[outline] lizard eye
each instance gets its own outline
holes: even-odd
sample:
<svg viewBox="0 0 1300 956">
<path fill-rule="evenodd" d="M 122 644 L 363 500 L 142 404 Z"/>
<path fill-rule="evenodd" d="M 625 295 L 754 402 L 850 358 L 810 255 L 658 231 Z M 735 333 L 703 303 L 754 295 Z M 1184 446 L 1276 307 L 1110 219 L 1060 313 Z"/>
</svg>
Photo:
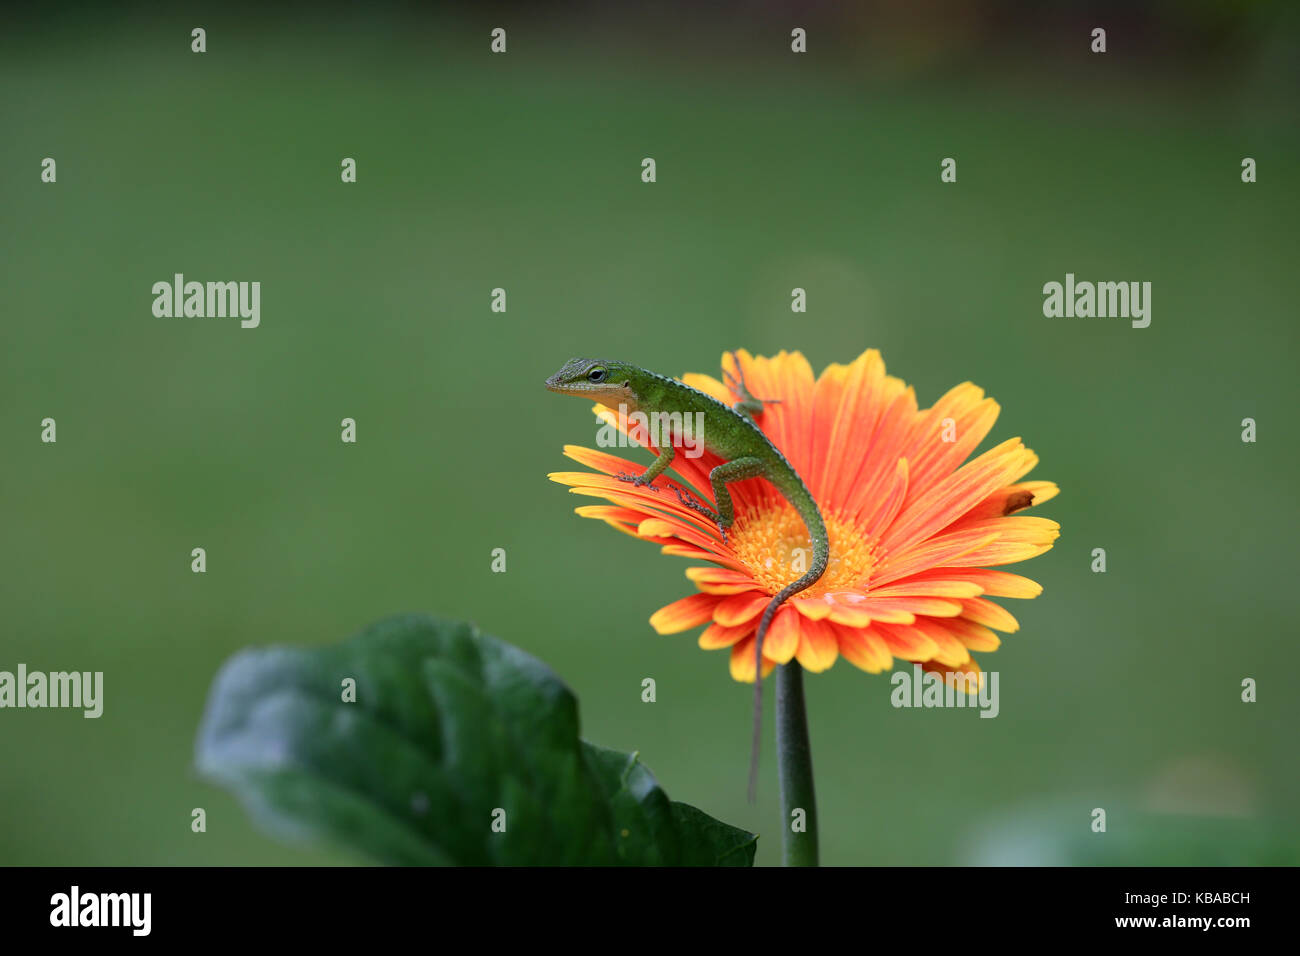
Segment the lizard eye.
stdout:
<svg viewBox="0 0 1300 956">
<path fill-rule="evenodd" d="M 587 375 L 588 381 L 592 383 L 598 383 L 603 382 L 607 374 L 604 368 L 597 367 L 589 371 Z"/>
</svg>

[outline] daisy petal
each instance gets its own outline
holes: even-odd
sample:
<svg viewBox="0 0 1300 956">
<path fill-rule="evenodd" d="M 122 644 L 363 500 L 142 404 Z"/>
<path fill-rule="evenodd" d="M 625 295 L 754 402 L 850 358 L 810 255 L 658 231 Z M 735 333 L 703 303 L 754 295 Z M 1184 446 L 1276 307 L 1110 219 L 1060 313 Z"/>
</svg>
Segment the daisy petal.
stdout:
<svg viewBox="0 0 1300 956">
<path fill-rule="evenodd" d="M 795 655 L 800 642 L 800 615 L 791 607 L 784 605 L 778 609 L 764 638 L 763 653 L 764 657 L 780 664 L 788 663 Z"/>
<path fill-rule="evenodd" d="M 1010 439 L 959 469 L 918 496 L 911 504 L 906 506 L 882 538 L 882 545 L 891 550 L 903 551 L 937 533 L 997 488 L 1006 484 L 1022 465 L 1029 453 L 1019 439 Z"/>
<path fill-rule="evenodd" d="M 874 592 L 862 603 L 861 608 L 875 621 L 907 624 L 911 623 L 913 616 L 926 615 L 936 617 L 954 617 L 962 614 L 963 602 L 924 596 L 890 597 L 878 597 Z"/>
<path fill-rule="evenodd" d="M 888 557 L 873 578 L 874 584 L 880 586 L 942 565 L 946 565 L 990 549 L 998 539 L 997 531 L 986 532 L 981 528 L 947 534 L 917 545 L 901 555 Z M 989 563 L 985 561 L 975 562 L 972 558 L 968 563 Z"/>
<path fill-rule="evenodd" d="M 752 579 L 738 571 L 713 567 L 686 568 L 686 575 L 702 592 L 718 595 L 733 595 L 753 590 Z"/>
<path fill-rule="evenodd" d="M 733 627 L 749 623 L 759 616 L 764 608 L 771 601 L 771 596 L 755 591 L 723 598 L 713 609 L 712 619 L 721 625 Z"/>
<path fill-rule="evenodd" d="M 837 640 L 839 653 L 857 667 L 870 673 L 879 673 L 892 667 L 893 659 L 888 647 L 880 636 L 865 629 L 830 625 L 833 629 Z"/>
<path fill-rule="evenodd" d="M 936 662 L 926 662 L 921 665 L 924 672 L 938 674 L 943 680 L 946 685 L 951 686 L 965 693 L 969 696 L 977 693 L 984 683 L 983 674 L 977 663 L 973 659 L 956 668 L 950 668 Z"/>
<path fill-rule="evenodd" d="M 1029 578 L 1003 571 L 980 568 L 944 568 L 939 573 L 950 580 L 968 582 L 979 587 L 985 595 L 996 597 L 1007 597 L 1023 599 L 1032 599 L 1042 593 L 1042 586 Z M 953 595 L 948 596 L 975 596 L 979 595 Z"/>
<path fill-rule="evenodd" d="M 742 639 L 754 633 L 754 625 L 744 625 L 737 627 L 726 627 L 715 623 L 710 624 L 701 634 L 698 641 L 699 645 L 702 649 L 719 649 L 733 646 Z"/>
<path fill-rule="evenodd" d="M 922 631 L 914 626 L 879 623 L 872 626 L 872 630 L 882 638 L 894 656 L 913 662 L 921 662 L 933 659 L 939 651 L 938 646 Z"/>
<path fill-rule="evenodd" d="M 932 618 L 918 617 L 913 626 L 927 636 L 937 647 L 933 660 L 941 664 L 954 667 L 965 664 L 970 658 L 969 649 L 948 629 L 948 620 L 937 620 Z"/>
<path fill-rule="evenodd" d="M 1019 624 L 1015 617 L 999 605 L 983 598 L 964 599 L 961 603 L 963 607 L 962 617 L 973 622 L 1005 632 L 1010 633 L 1019 630 Z"/>
<path fill-rule="evenodd" d="M 697 593 L 681 599 L 660 609 L 650 619 L 650 623 L 657 633 L 662 634 L 678 633 L 712 620 L 719 599 L 712 595 Z"/>
<path fill-rule="evenodd" d="M 730 660 L 730 671 L 733 679 L 740 682 L 753 683 L 755 679 L 755 636 L 750 636 L 732 646 Z M 767 677 L 776 665 L 764 656 L 763 665 L 763 678 Z"/>
<path fill-rule="evenodd" d="M 799 644 L 795 655 L 802 667 L 813 672 L 819 672 L 829 669 L 834 663 L 838 655 L 838 642 L 833 628 L 830 624 L 806 619 L 800 615 L 799 628 Z"/>
<path fill-rule="evenodd" d="M 994 651 L 1000 646 L 1001 641 L 994 631 L 987 627 L 962 618 L 943 620 L 943 627 L 970 650 L 981 651 Z"/>
</svg>

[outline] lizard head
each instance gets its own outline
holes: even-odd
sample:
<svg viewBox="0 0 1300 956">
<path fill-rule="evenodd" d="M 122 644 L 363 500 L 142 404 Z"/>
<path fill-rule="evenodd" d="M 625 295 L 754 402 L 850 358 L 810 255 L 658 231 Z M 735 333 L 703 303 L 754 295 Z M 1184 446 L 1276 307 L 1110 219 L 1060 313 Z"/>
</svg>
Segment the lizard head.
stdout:
<svg viewBox="0 0 1300 956">
<path fill-rule="evenodd" d="M 554 392 L 586 398 L 610 407 L 617 407 L 620 403 L 636 408 L 636 394 L 633 387 L 640 371 L 627 363 L 598 359 L 575 358 L 567 362 L 545 382 L 546 388 Z"/>
</svg>

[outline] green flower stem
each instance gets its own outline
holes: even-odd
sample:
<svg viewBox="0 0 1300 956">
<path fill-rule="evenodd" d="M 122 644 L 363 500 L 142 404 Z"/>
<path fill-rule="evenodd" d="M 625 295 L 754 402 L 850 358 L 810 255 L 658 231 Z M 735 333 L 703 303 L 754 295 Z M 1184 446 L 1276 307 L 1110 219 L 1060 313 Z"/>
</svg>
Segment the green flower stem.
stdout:
<svg viewBox="0 0 1300 956">
<path fill-rule="evenodd" d="M 803 688 L 802 667 L 794 660 L 778 667 L 776 677 L 776 720 L 779 778 L 783 819 L 783 865 L 788 866 L 817 866 L 819 858 L 813 768 Z M 800 825 L 801 832 L 794 830 L 792 825 Z M 803 810 L 801 817 L 794 815 L 797 810 Z"/>
</svg>

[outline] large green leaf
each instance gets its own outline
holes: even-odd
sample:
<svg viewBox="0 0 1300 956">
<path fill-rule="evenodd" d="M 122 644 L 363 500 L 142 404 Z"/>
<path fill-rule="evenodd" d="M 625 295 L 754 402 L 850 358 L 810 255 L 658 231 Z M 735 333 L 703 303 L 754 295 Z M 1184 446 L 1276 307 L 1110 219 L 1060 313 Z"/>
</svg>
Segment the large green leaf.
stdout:
<svg viewBox="0 0 1300 956">
<path fill-rule="evenodd" d="M 235 792 L 261 824 L 276 834 L 302 839 L 324 839 L 390 864 L 752 865 L 757 837 L 669 799 L 638 757 L 581 742 L 576 698 L 551 670 L 535 658 L 463 622 L 408 615 L 381 622 L 340 645 L 306 649 L 274 648 L 244 651 L 229 661 L 215 680 L 196 745 L 199 772 Z M 344 684 L 355 680 L 355 702 L 344 701 Z"/>
</svg>

